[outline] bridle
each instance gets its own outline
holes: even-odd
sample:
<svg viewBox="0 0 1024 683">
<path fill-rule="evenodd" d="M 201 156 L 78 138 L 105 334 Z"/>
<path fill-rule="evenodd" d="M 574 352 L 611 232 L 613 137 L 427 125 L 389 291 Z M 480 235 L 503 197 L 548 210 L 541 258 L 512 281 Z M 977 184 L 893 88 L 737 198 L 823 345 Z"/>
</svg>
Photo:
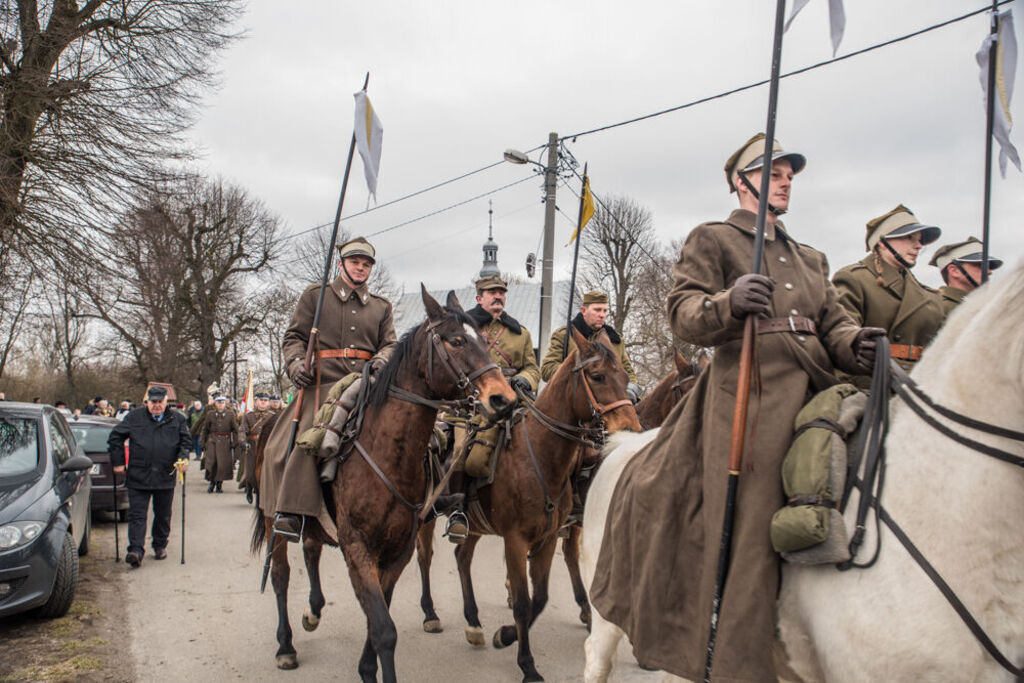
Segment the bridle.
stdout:
<svg viewBox="0 0 1024 683">
<path fill-rule="evenodd" d="M 433 377 L 434 355 L 436 355 L 442 365 L 464 394 L 466 399 L 476 401 L 479 396 L 479 390 L 472 384 L 476 379 L 492 369 L 498 370 L 499 366 L 493 362 L 479 368 L 468 375 L 459 367 L 453 363 L 451 356 L 445 347 L 442 339 L 436 328 L 443 323 L 444 318 L 427 324 L 426 331 L 431 343 L 428 347 L 428 359 L 427 363 L 428 385 L 433 385 Z"/>
<path fill-rule="evenodd" d="M 597 401 L 585 371 L 585 367 L 601 359 L 597 354 L 585 359 L 578 359 L 573 368 L 574 378 L 574 393 L 576 388 L 575 383 L 577 380 L 582 383 L 585 390 L 592 413 L 592 417 L 603 421 L 604 415 L 618 408 L 628 405 L 632 405 L 632 401 L 627 398 L 618 400 L 608 404 L 603 404 Z"/>
</svg>

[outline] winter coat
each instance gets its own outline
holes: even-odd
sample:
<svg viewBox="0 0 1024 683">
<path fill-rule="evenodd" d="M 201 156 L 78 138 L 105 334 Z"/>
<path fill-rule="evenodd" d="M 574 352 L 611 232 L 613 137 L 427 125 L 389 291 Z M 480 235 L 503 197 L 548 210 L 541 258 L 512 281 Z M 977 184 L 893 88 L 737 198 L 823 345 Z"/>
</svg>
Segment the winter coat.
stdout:
<svg viewBox="0 0 1024 683">
<path fill-rule="evenodd" d="M 230 479 L 233 473 L 234 448 L 241 442 L 240 430 L 235 412 L 229 408 L 219 411 L 215 408 L 207 414 L 201 431 L 200 438 L 203 448 L 203 467 L 207 472 L 209 480 L 216 482 Z"/>
<path fill-rule="evenodd" d="M 553 333 L 550 339 L 548 348 L 542 363 L 541 372 L 542 378 L 548 382 L 554 375 L 563 361 L 576 347 L 575 341 L 569 337 L 569 349 L 563 354 L 566 335 L 566 327 L 562 326 Z M 619 357 L 621 363 L 629 378 L 629 382 L 637 383 L 636 375 L 626 352 L 625 345 L 617 331 L 613 327 L 606 325 L 596 331 L 584 322 L 581 312 L 572 319 L 572 324 L 587 340 L 591 340 L 603 329 L 607 334 Z"/>
<path fill-rule="evenodd" d="M 112 467 L 125 466 L 124 442 L 129 439 L 129 455 L 126 480 L 126 487 L 133 489 L 173 489 L 175 485 L 174 462 L 179 459 L 187 459 L 191 444 L 185 418 L 175 411 L 165 410 L 161 421 L 154 420 L 147 407 L 143 406 L 131 410 L 125 418 L 113 427 L 108 438 L 108 450 Z"/>
<path fill-rule="evenodd" d="M 970 292 L 954 287 L 948 286 L 941 286 L 938 291 L 940 298 L 940 303 L 946 316 L 948 316 L 965 298 Z"/>
<path fill-rule="evenodd" d="M 487 311 L 478 305 L 466 312 L 474 320 L 482 333 L 491 358 L 501 369 L 506 378 L 510 380 L 514 377 L 521 377 L 530 384 L 531 390 L 536 391 L 540 381 L 540 370 L 537 364 L 530 333 L 516 320 L 503 311 L 500 317 L 496 319 Z"/>
</svg>

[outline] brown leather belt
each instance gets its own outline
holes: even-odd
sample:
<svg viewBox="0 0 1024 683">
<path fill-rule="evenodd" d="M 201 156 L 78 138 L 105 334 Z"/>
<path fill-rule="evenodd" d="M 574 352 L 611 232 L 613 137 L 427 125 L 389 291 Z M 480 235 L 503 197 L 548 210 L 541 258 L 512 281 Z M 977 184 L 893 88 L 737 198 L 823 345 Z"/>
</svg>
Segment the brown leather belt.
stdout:
<svg viewBox="0 0 1024 683">
<path fill-rule="evenodd" d="M 763 334 L 787 332 L 801 334 L 816 335 L 816 325 L 811 319 L 800 316 L 790 316 L 783 318 L 777 318 L 759 319 L 757 322 L 757 328 L 758 334 Z"/>
<path fill-rule="evenodd" d="M 220 436 L 229 435 L 232 433 L 229 431 L 211 431 L 210 433 L 211 435 Z"/>
<path fill-rule="evenodd" d="M 317 352 L 317 357 L 322 359 L 325 358 L 352 358 L 364 360 L 369 360 L 374 356 L 371 352 L 360 349 L 348 348 L 344 349 L 323 349 Z"/>
<path fill-rule="evenodd" d="M 910 361 L 915 361 L 919 360 L 925 348 L 924 346 L 916 345 L 890 344 L 890 356 L 895 359 Z"/>
</svg>

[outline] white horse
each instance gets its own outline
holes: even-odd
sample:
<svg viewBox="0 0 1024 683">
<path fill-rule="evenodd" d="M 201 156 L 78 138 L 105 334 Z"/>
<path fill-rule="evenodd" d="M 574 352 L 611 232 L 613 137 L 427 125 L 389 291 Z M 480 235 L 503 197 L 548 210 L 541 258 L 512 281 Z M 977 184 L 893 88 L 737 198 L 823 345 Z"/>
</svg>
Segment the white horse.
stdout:
<svg viewBox="0 0 1024 683">
<path fill-rule="evenodd" d="M 806 566 L 784 563 L 779 604 L 779 633 L 793 671 L 806 681 L 1011 681 L 1014 677 L 995 662 L 888 527 L 882 525 L 880 558 L 870 569 L 840 572 L 830 565 Z M 1017 667 L 1024 666 L 1024 469 L 963 446 L 927 424 L 898 399 L 892 404 L 882 505 L 943 578 L 1003 654 Z M 1011 430 L 1024 431 L 1024 267 L 1023 262 L 973 294 L 954 311 L 913 372 L 913 379 L 937 404 L 974 419 Z M 591 583 L 601 543 L 609 501 L 623 467 L 637 450 L 654 438 L 655 431 L 637 435 L 616 435 L 591 487 L 583 526 L 582 569 L 587 587 Z M 591 636 L 586 641 L 585 681 L 606 681 L 622 632 L 594 611 Z M 1024 458 L 1024 443 L 964 427 L 939 416 L 937 420 L 970 439 Z M 869 559 L 877 543 L 872 512 L 859 560 Z M 855 495 L 844 516 L 851 532 L 857 507 Z"/>
</svg>

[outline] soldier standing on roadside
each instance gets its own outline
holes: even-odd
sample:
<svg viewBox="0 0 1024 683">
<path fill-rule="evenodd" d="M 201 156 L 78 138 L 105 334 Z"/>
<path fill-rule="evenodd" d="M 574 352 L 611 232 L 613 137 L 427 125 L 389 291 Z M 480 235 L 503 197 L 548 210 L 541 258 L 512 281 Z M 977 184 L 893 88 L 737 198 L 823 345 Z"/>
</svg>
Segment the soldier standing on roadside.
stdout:
<svg viewBox="0 0 1024 683">
<path fill-rule="evenodd" d="M 224 396 L 218 396 L 215 400 L 215 409 L 208 413 L 202 428 L 201 437 L 203 444 L 206 477 L 210 483 L 206 492 L 222 493 L 222 482 L 232 478 L 234 459 L 234 447 L 241 442 L 238 422 L 234 411 L 228 408 L 228 399 Z"/>
</svg>

